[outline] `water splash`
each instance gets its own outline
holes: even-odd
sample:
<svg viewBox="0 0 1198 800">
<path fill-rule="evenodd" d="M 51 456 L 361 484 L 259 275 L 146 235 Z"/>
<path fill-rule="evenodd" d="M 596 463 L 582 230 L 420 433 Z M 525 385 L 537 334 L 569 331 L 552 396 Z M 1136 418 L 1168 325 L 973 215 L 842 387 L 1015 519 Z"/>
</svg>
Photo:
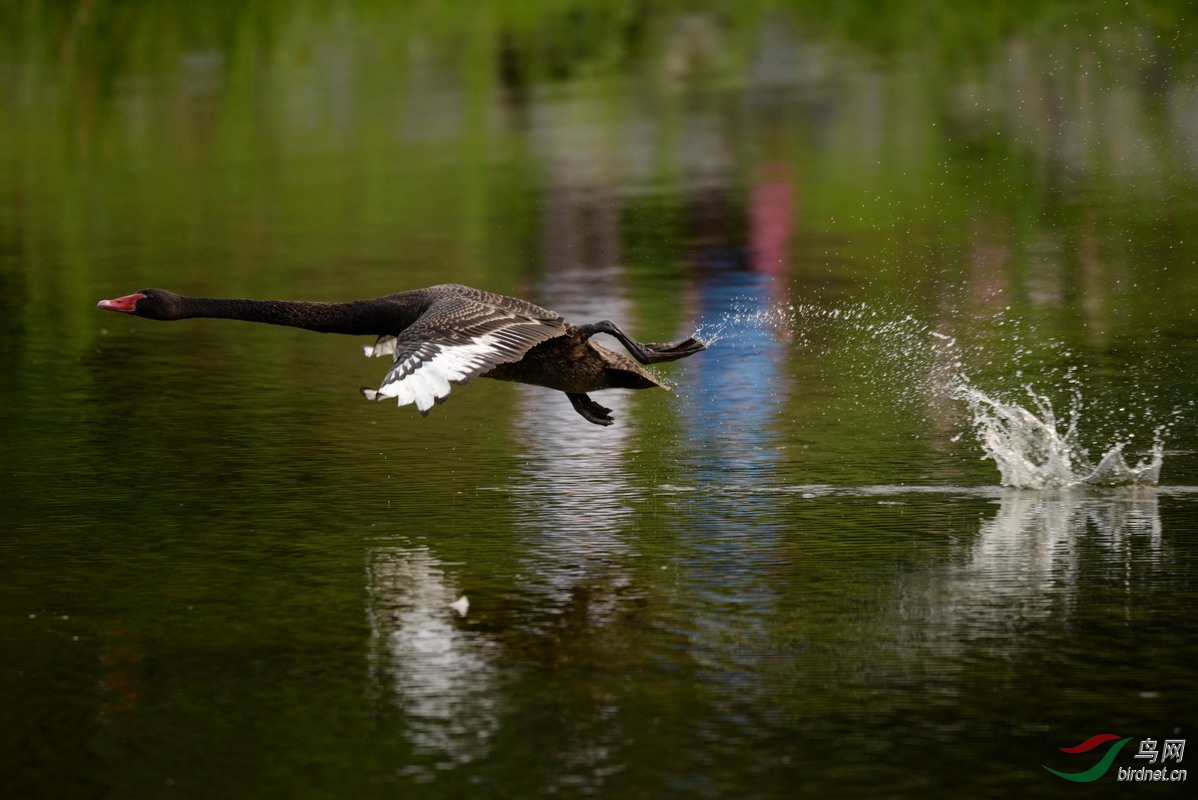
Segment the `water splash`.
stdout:
<svg viewBox="0 0 1198 800">
<path fill-rule="evenodd" d="M 1120 429 L 1112 414 L 1084 403 L 1085 388 L 1075 365 L 1043 370 L 1045 361 L 1067 364 L 1075 358 L 1062 343 L 1041 340 L 1004 309 L 988 322 L 992 335 L 965 347 L 952 335 L 909 314 L 896 314 L 864 304 L 830 308 L 814 305 L 779 302 L 766 307 L 737 305 L 705 326 L 698 336 L 710 344 L 744 335 L 745 329 L 769 329 L 795 340 L 795 345 L 820 347 L 824 340 L 848 349 L 856 369 L 863 371 L 874 391 L 861 401 L 874 403 L 880 393 L 896 406 L 944 403 L 964 405 L 984 458 L 995 461 L 1003 486 L 1036 489 L 1056 489 L 1072 487 L 1156 486 L 1159 481 L 1168 424 L 1157 424 L 1149 398 L 1137 404 Z M 977 388 L 969 375 L 981 370 L 988 382 L 1019 381 L 1027 397 L 1016 400 Z M 1150 448 L 1132 466 L 1124 453 L 1137 438 L 1127 427 L 1154 426 Z M 1047 391 L 1072 393 L 1064 418 L 1057 416 Z M 1092 449 L 1100 455 L 1093 459 L 1079 432 L 1084 429 L 1091 440 L 1101 436 L 1107 442 Z M 1032 371 L 1049 389 L 1037 392 L 1024 374 Z M 1001 330 L 1002 352 L 997 354 L 994 336 Z"/>
<path fill-rule="evenodd" d="M 1035 412 L 1018 403 L 1000 401 L 964 383 L 955 392 L 970 408 L 974 428 L 985 457 L 996 462 L 1004 486 L 1037 489 L 1054 489 L 1078 486 L 1156 486 L 1163 460 L 1163 425 L 1156 428 L 1151 449 L 1134 467 L 1128 464 L 1123 452 L 1127 442 L 1116 442 L 1108 446 L 1096 462 L 1090 459 L 1078 436 L 1078 425 L 1082 418 L 1083 406 L 1080 394 L 1075 394 L 1065 419 L 1058 419 L 1049 399 L 1025 387 Z"/>
<path fill-rule="evenodd" d="M 957 351 L 957 338 L 933 331 L 933 349 L 941 351 L 941 361 L 951 364 L 940 389 L 950 398 L 964 402 L 970 413 L 970 421 L 985 458 L 995 461 L 1002 485 L 1016 488 L 1053 489 L 1076 487 L 1157 486 L 1164 452 L 1163 438 L 1168 426 L 1156 424 L 1150 450 L 1131 467 L 1123 454 L 1135 434 L 1106 432 L 1113 440 L 1099 448 L 1101 456 L 1093 460 L 1079 433 L 1084 422 L 1097 431 L 1111 422 L 1092 409 L 1087 411 L 1083 385 L 1074 364 L 1049 373 L 1054 389 L 1068 392 L 1068 407 L 1063 417 L 1059 417 L 1050 398 L 1027 383 L 1022 387 L 1027 399 L 1023 403 L 982 391 L 972 384 L 964 365 L 968 358 Z M 1014 361 L 1008 362 L 1009 373 L 1018 380 L 1024 376 L 1021 362 L 1035 360 L 1035 348 L 1023 342 L 1016 349 Z M 1072 361 L 1072 354 L 1056 341 L 1044 343 L 1062 361 Z M 1145 399 L 1142 419 L 1152 420 L 1154 414 Z"/>
<path fill-rule="evenodd" d="M 802 312 L 802 308 L 788 303 L 775 303 L 764 307 L 743 302 L 733 303 L 731 308 L 714 319 L 706 321 L 697 327 L 693 335 L 711 347 L 722 340 L 742 337 L 749 331 L 764 330 L 784 334 L 784 338 L 790 338 L 797 330 L 796 320 Z"/>
</svg>

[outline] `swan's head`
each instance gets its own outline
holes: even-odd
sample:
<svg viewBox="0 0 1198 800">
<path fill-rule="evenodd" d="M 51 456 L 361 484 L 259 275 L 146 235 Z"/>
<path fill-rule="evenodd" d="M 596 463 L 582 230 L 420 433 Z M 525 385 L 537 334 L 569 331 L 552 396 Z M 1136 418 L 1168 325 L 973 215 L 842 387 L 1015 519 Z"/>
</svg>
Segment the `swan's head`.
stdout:
<svg viewBox="0 0 1198 800">
<path fill-rule="evenodd" d="M 157 289 L 144 289 L 139 292 L 110 300 L 101 300 L 96 307 L 100 309 L 124 313 L 144 318 L 164 320 L 177 318 L 176 307 L 178 296 L 168 291 Z"/>
</svg>

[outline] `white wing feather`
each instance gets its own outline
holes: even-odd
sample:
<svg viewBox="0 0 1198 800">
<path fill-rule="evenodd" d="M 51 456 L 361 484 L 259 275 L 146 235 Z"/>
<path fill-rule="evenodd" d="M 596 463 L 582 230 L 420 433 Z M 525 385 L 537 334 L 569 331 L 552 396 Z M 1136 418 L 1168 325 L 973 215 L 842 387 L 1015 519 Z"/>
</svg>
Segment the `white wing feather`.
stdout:
<svg viewBox="0 0 1198 800">
<path fill-rule="evenodd" d="M 395 398 L 400 406 L 414 403 L 423 414 L 427 414 L 435 403 L 443 403 L 449 396 L 452 384 L 463 384 L 492 364 L 497 351 L 506 349 L 503 345 L 510 345 L 509 337 L 490 333 L 461 344 L 441 344 L 430 357 L 424 350 L 409 355 L 395 364 L 377 391 L 364 389 L 363 393 L 369 399 Z M 393 350 L 395 345 L 393 340 L 389 345 Z"/>
<path fill-rule="evenodd" d="M 362 393 L 369 399 L 395 398 L 399 405 L 415 404 L 422 414 L 427 414 L 434 404 L 445 402 L 453 384 L 463 384 L 501 364 L 520 360 L 532 347 L 565 333 L 566 324 L 560 317 L 526 302 L 464 287 L 449 285 L 435 288 L 447 295 L 430 305 L 421 317 L 399 333 L 379 336 L 376 343 L 362 347 L 366 356 L 393 355 L 393 363 L 378 389 L 363 388 Z"/>
<path fill-rule="evenodd" d="M 377 357 L 387 355 L 394 356 L 396 349 L 396 337 L 392 335 L 385 335 L 379 337 L 373 345 L 364 345 L 363 349 L 365 357 Z"/>
</svg>

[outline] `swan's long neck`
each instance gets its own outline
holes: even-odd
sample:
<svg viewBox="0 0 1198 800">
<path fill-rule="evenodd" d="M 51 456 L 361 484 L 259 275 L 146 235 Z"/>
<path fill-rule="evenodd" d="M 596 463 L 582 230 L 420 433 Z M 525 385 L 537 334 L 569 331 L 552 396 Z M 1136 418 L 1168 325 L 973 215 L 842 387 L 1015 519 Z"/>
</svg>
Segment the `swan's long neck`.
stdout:
<svg viewBox="0 0 1198 800">
<path fill-rule="evenodd" d="M 224 318 L 301 328 L 318 332 L 357 335 L 377 335 L 397 332 L 409 326 L 422 312 L 421 304 L 414 299 L 393 297 L 385 299 L 365 300 L 340 303 L 238 299 L 180 297 L 176 319 L 197 318 Z"/>
</svg>

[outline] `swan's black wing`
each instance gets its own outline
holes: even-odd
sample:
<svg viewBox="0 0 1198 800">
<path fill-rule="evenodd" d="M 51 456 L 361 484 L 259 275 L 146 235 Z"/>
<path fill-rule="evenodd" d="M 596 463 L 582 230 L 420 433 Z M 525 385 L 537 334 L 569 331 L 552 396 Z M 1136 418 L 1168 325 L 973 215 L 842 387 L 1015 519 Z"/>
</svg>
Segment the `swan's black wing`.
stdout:
<svg viewBox="0 0 1198 800">
<path fill-rule="evenodd" d="M 433 287 L 443 292 L 412 325 L 398 334 L 380 337 L 376 344 L 364 348 L 367 355 L 394 354 L 394 363 L 378 389 L 362 389 L 368 399 L 396 398 L 399 405 L 414 403 L 422 414 L 427 414 L 434 404 L 446 401 L 452 384 L 462 384 L 504 363 L 518 361 L 535 345 L 565 333 L 566 323 L 560 316 L 527 302 L 466 287 Z"/>
</svg>

